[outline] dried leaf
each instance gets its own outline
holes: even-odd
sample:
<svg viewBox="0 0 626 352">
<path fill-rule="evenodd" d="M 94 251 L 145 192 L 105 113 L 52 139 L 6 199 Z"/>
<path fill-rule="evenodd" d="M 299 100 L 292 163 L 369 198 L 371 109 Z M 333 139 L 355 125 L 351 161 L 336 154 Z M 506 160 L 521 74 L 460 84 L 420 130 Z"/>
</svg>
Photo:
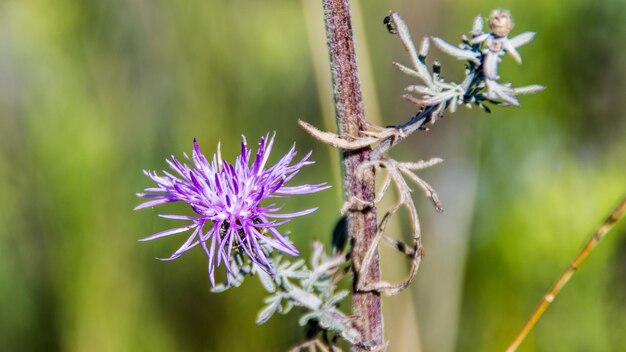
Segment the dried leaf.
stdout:
<svg viewBox="0 0 626 352">
<path fill-rule="evenodd" d="M 428 160 L 427 161 L 421 160 L 417 162 L 403 162 L 402 165 L 406 168 L 410 170 L 419 170 L 431 167 L 438 164 L 443 162 L 444 160 L 440 158 L 435 157 Z"/>
<path fill-rule="evenodd" d="M 355 150 L 364 148 L 379 141 L 377 138 L 371 137 L 360 137 L 349 140 L 342 137 L 334 133 L 321 131 L 304 121 L 298 119 L 298 124 L 308 133 L 315 138 L 322 142 L 337 148 L 348 150 Z"/>
</svg>

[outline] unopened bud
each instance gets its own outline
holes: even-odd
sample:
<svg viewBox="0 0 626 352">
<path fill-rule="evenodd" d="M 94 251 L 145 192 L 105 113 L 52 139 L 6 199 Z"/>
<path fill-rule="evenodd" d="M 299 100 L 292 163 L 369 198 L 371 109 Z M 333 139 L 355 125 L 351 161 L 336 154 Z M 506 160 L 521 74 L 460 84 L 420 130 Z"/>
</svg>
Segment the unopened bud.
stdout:
<svg viewBox="0 0 626 352">
<path fill-rule="evenodd" d="M 489 19 L 489 25 L 492 32 L 496 37 L 502 37 L 507 36 L 513 27 L 513 20 L 509 11 L 501 9 L 496 9 L 491 12 Z"/>
</svg>

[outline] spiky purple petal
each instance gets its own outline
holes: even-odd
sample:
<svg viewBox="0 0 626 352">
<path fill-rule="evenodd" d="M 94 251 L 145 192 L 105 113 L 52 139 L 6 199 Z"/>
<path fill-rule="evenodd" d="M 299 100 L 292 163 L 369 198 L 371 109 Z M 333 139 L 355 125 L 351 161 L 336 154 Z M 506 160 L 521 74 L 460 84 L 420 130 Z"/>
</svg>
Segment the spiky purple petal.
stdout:
<svg viewBox="0 0 626 352">
<path fill-rule="evenodd" d="M 191 157 L 184 153 L 189 165 L 173 157 L 166 160 L 172 172 L 164 171 L 161 177 L 151 170 L 143 172 L 156 183 L 156 187 L 147 188 L 137 196 L 148 199 L 134 209 L 140 209 L 168 203 L 181 201 L 187 203 L 198 216 L 176 215 L 159 215 L 167 219 L 192 221 L 189 225 L 159 232 L 143 239 L 145 241 L 193 230 L 183 245 L 165 260 L 172 260 L 200 244 L 209 259 L 208 270 L 211 283 L 215 285 L 214 270 L 223 263 L 230 273 L 229 260 L 234 250 L 238 248 L 248 255 L 252 261 L 268 272 L 274 272 L 263 245 L 290 255 L 299 255 L 297 249 L 275 228 L 288 222 L 293 218 L 309 214 L 318 208 L 313 208 L 290 213 L 277 213 L 283 208 L 273 204 L 262 206 L 261 202 L 268 198 L 286 198 L 292 195 L 313 193 L 329 188 L 325 183 L 294 186 L 285 186 L 303 167 L 315 163 L 309 160 L 310 152 L 299 161 L 292 163 L 296 155 L 295 145 L 272 166 L 267 165 L 275 137 L 267 134 L 260 142 L 253 161 L 250 157 L 254 155 L 243 136 L 240 153 L 232 164 L 222 160 L 219 143 L 217 152 L 209 162 L 194 139 Z"/>
</svg>

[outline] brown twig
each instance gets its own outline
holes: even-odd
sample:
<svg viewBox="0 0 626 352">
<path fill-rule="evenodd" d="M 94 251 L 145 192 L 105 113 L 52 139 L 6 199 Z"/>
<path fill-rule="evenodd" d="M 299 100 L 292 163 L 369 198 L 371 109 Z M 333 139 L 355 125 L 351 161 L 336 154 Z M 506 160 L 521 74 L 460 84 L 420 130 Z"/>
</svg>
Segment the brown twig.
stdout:
<svg viewBox="0 0 626 352">
<path fill-rule="evenodd" d="M 405 175 L 419 186 L 434 203 L 437 209 L 442 209 L 437 196 L 433 188 L 411 171 L 426 168 L 440 163 L 442 159 L 434 158 L 428 161 L 421 161 L 417 163 L 400 163 L 392 159 L 387 159 L 367 162 L 361 166 L 362 171 L 371 166 L 376 170 L 385 169 L 387 173 L 378 195 L 371 206 L 375 206 L 382 198 L 393 182 L 399 194 L 399 200 L 388 210 L 384 214 L 378 225 L 378 229 L 372 245 L 367 252 L 360 267 L 356 267 L 359 274 L 367 271 L 380 241 L 384 240 L 392 245 L 398 250 L 411 258 L 411 265 L 408 275 L 400 282 L 394 283 L 383 281 L 376 281 L 367 280 L 364 275 L 358 275 L 357 286 L 359 290 L 380 292 L 389 295 L 395 295 L 406 289 L 414 279 L 420 264 L 422 251 L 420 223 L 416 208 L 411 196 L 412 190 L 402 175 Z M 411 245 L 389 237 L 385 234 L 388 220 L 403 207 L 407 210 L 411 224 L 412 241 Z"/>
<path fill-rule="evenodd" d="M 343 136 L 359 137 L 366 126 L 358 73 L 350 13 L 349 0 L 323 0 L 324 17 L 331 68 L 331 74 L 339 134 Z M 383 346 L 383 324 L 380 293 L 376 292 L 362 292 L 356 289 L 357 278 L 355 277 L 352 305 L 354 317 L 363 340 L 361 344 L 351 346 L 353 351 L 366 351 L 368 347 Z M 345 199 L 358 198 L 370 203 L 374 198 L 375 180 L 373 168 L 367 172 L 358 172 L 359 165 L 368 160 L 370 148 L 367 147 L 352 151 L 343 150 L 344 182 Z M 348 236 L 354 241 L 351 255 L 354 267 L 359 267 L 367 251 L 371 246 L 377 230 L 376 207 L 369 207 L 361 211 L 350 212 L 348 219 Z M 377 281 L 381 278 L 377 252 L 366 275 L 368 280 Z"/>
<path fill-rule="evenodd" d="M 597 229 L 565 271 L 561 275 L 553 286 L 543 298 L 529 319 L 524 325 L 511 344 L 506 351 L 511 352 L 516 351 L 519 346 L 551 303 L 580 266 L 581 266 L 587 257 L 600 241 L 612 228 L 615 223 L 626 214 L 626 197 L 618 206 L 599 228 Z"/>
</svg>

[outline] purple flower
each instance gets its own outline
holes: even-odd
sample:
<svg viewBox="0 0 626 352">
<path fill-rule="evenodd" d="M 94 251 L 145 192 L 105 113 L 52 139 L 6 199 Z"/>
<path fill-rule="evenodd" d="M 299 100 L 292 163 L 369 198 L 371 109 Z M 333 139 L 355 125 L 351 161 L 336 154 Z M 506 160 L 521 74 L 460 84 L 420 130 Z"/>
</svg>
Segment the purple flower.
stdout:
<svg viewBox="0 0 626 352">
<path fill-rule="evenodd" d="M 266 198 L 285 198 L 291 195 L 313 193 L 330 187 L 324 183 L 313 185 L 285 186 L 284 184 L 293 178 L 303 166 L 315 163 L 308 160 L 310 153 L 294 164 L 290 164 L 296 155 L 295 146 L 274 165 L 270 167 L 266 165 L 275 137 L 268 134 L 260 142 L 254 161 L 250 164 L 251 150 L 247 147 L 245 137 L 243 137 L 241 152 L 232 165 L 222 160 L 219 143 L 218 150 L 211 162 L 206 159 L 195 140 L 191 158 L 184 154 L 190 165 L 180 162 L 173 156 L 167 162 L 173 173 L 163 170 L 163 176 L 159 176 L 156 172 L 144 171 L 146 175 L 156 182 L 157 187 L 148 188 L 137 196 L 150 199 L 135 208 L 135 210 L 178 201 L 186 202 L 196 212 L 197 216 L 175 215 L 158 215 L 164 218 L 178 220 L 191 221 L 188 225 L 159 232 L 141 240 L 147 241 L 191 230 L 191 234 L 184 244 L 169 257 L 161 260 L 173 260 L 194 247 L 201 246 L 209 258 L 208 269 L 211 282 L 214 286 L 214 269 L 223 262 L 226 268 L 230 272 L 229 259 L 233 250 L 241 249 L 255 263 L 268 272 L 273 272 L 271 263 L 262 249 L 262 244 L 293 256 L 300 254 L 296 248 L 275 228 L 293 218 L 311 213 L 318 208 L 313 208 L 293 213 L 278 213 L 283 208 L 274 204 L 260 205 Z"/>
</svg>

